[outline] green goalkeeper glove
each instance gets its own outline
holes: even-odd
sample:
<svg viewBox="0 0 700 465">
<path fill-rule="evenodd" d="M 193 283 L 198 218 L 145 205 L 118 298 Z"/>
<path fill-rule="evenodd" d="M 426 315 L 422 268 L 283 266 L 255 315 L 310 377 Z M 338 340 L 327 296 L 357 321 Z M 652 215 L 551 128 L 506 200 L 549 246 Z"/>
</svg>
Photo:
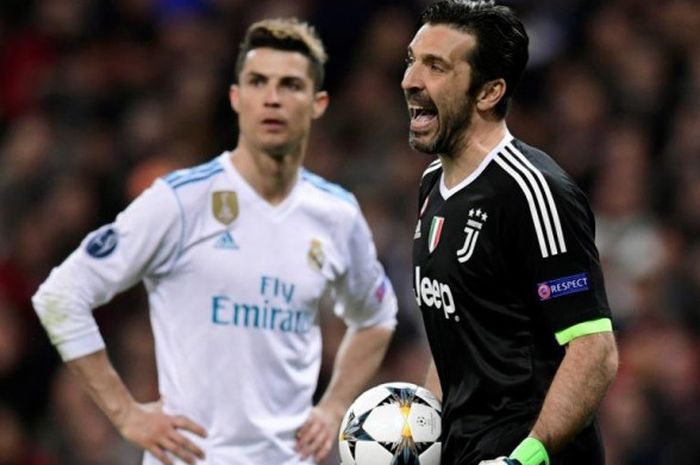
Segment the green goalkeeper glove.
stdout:
<svg viewBox="0 0 700 465">
<path fill-rule="evenodd" d="M 542 442 L 532 437 L 527 437 L 512 452 L 509 457 L 501 457 L 490 460 L 481 461 L 478 465 L 549 465 L 549 457 L 545 448 Z"/>
</svg>

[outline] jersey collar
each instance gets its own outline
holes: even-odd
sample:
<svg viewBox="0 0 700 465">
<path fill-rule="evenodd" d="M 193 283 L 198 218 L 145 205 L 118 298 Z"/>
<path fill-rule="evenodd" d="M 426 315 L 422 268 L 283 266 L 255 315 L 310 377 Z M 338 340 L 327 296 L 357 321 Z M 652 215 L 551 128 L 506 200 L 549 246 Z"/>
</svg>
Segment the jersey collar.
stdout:
<svg viewBox="0 0 700 465">
<path fill-rule="evenodd" d="M 444 200 L 446 200 L 473 182 L 485 169 L 494 157 L 509 143 L 515 138 L 511 134 L 506 128 L 506 134 L 501 140 L 486 156 L 475 170 L 463 180 L 452 188 L 448 188 L 445 183 L 444 176 L 444 170 L 442 174 L 441 173 L 439 187 L 440 193 Z"/>
<path fill-rule="evenodd" d="M 239 195 L 247 199 L 261 211 L 264 212 L 273 219 L 281 219 L 294 208 L 297 203 L 298 193 L 301 182 L 301 170 L 299 168 L 294 185 L 285 199 L 280 203 L 276 205 L 272 205 L 261 196 L 255 190 L 238 171 L 233 164 L 230 151 L 226 151 L 220 157 L 221 162 L 229 178 L 240 191 Z"/>
</svg>

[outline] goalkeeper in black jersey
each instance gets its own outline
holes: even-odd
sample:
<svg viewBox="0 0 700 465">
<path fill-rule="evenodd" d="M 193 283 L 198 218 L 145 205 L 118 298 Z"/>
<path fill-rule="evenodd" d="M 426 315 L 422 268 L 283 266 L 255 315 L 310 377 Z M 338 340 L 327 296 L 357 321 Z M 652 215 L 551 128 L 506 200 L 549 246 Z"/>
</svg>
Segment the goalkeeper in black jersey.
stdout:
<svg viewBox="0 0 700 465">
<path fill-rule="evenodd" d="M 424 173 L 419 192 L 419 217 L 414 239 L 414 291 L 424 319 L 433 358 L 425 385 L 443 398 L 443 463 L 450 465 L 505 464 L 537 465 L 604 464 L 604 455 L 594 413 L 615 375 L 618 359 L 598 254 L 594 242 L 594 218 L 584 194 L 549 156 L 511 136 L 505 124 L 508 102 L 526 64 L 528 37 L 520 20 L 508 8 L 484 1 L 472 2 L 453 0 L 432 4 L 422 13 L 422 25 L 408 47 L 407 67 L 402 83 L 410 113 L 410 144 L 418 151 L 439 156 Z"/>
</svg>

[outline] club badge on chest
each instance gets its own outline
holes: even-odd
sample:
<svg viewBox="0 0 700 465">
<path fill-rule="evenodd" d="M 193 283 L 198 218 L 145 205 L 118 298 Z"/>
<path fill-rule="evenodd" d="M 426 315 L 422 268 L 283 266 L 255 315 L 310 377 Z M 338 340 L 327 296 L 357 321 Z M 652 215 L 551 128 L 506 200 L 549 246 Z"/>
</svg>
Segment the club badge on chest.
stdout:
<svg viewBox="0 0 700 465">
<path fill-rule="evenodd" d="M 310 246 L 307 255 L 308 262 L 312 269 L 320 272 L 322 269 L 325 262 L 325 254 L 323 250 L 323 246 L 321 241 L 317 239 L 311 239 Z"/>
<path fill-rule="evenodd" d="M 212 193 L 212 212 L 217 221 L 228 226 L 238 217 L 239 211 L 237 196 L 236 191 L 217 191 Z"/>
<path fill-rule="evenodd" d="M 464 229 L 466 236 L 462 247 L 457 252 L 458 263 L 466 263 L 471 257 L 473 253 L 480 233 L 488 218 L 487 213 L 479 208 L 475 209 L 469 209 L 467 223 Z"/>
</svg>

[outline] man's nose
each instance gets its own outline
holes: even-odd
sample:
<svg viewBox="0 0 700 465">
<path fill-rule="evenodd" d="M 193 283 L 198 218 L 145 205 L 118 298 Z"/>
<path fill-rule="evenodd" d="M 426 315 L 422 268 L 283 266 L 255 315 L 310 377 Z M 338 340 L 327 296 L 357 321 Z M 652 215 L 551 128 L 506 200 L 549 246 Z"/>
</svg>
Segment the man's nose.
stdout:
<svg viewBox="0 0 700 465">
<path fill-rule="evenodd" d="M 401 82 L 401 86 L 404 91 L 414 92 L 422 88 L 423 84 L 420 74 L 417 69 L 415 65 L 411 65 L 405 70 L 403 78 Z"/>
<path fill-rule="evenodd" d="M 269 85 L 266 89 L 264 97 L 264 102 L 265 106 L 271 106 L 275 107 L 280 106 L 280 96 L 276 85 Z"/>
</svg>

